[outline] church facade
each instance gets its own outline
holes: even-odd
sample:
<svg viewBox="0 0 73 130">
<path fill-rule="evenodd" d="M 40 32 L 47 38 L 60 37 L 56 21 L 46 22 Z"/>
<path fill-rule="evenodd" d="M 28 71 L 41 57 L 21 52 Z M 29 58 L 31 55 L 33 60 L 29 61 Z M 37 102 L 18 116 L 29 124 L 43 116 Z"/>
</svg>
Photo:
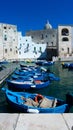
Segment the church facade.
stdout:
<svg viewBox="0 0 73 130">
<path fill-rule="evenodd" d="M 31 36 L 33 42 L 36 44 L 38 43 L 39 44 L 43 44 L 41 45 L 46 44 L 46 58 L 45 56 L 46 60 L 52 60 L 53 55 L 54 56 L 58 56 L 58 45 L 57 36 L 58 34 L 57 29 L 53 29 L 49 22 L 47 21 L 46 25 L 45 25 L 43 30 L 30 31 L 26 32 L 26 36 Z"/>
</svg>

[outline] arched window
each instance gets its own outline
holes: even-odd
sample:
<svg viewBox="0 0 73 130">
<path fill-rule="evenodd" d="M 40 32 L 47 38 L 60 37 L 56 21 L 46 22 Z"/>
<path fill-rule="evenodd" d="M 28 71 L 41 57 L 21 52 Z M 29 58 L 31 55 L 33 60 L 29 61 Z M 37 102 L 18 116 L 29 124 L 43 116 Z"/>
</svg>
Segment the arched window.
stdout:
<svg viewBox="0 0 73 130">
<path fill-rule="evenodd" d="M 62 41 L 68 41 L 70 40 L 66 37 L 64 37 L 63 36 Z"/>
<path fill-rule="evenodd" d="M 69 30 L 67 28 L 63 28 L 65 29 L 62 29 L 61 35 L 66 36 L 70 35 L 69 34 Z"/>
</svg>

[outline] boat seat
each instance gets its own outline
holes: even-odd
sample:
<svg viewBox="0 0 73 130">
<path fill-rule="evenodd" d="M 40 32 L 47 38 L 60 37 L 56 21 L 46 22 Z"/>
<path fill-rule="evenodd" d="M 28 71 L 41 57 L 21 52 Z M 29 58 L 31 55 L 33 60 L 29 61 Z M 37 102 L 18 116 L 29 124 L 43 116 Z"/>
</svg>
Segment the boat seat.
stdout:
<svg viewBox="0 0 73 130">
<path fill-rule="evenodd" d="M 56 107 L 57 103 L 57 99 L 55 97 L 54 103 L 53 101 L 52 107 Z"/>
<path fill-rule="evenodd" d="M 38 105 L 39 104 L 32 99 L 31 98 L 27 98 L 25 102 L 26 105 L 31 106 L 37 107 Z"/>
<path fill-rule="evenodd" d="M 32 106 L 37 107 L 38 105 L 39 104 L 32 99 L 30 98 L 24 98 L 22 95 L 21 97 L 22 102 L 23 100 L 23 104 L 30 106 Z"/>
<path fill-rule="evenodd" d="M 39 107 L 44 108 L 49 108 L 56 107 L 57 99 L 51 100 L 52 99 L 43 98 L 40 104 L 39 103 Z"/>
</svg>

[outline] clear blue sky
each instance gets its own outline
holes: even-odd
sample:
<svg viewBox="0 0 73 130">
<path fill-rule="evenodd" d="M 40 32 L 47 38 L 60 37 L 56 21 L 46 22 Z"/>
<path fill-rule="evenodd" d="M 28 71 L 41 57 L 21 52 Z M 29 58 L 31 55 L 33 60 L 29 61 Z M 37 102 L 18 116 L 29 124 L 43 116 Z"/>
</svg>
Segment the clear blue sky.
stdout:
<svg viewBox="0 0 73 130">
<path fill-rule="evenodd" d="M 73 24 L 73 0 L 0 0 L 0 23 L 5 23 L 17 25 L 18 31 L 21 31 L 23 34 L 24 35 L 27 30 L 36 30 L 43 29 L 44 25 L 48 19 L 51 24 L 52 24 L 53 28 L 57 28 L 59 24 Z"/>
</svg>

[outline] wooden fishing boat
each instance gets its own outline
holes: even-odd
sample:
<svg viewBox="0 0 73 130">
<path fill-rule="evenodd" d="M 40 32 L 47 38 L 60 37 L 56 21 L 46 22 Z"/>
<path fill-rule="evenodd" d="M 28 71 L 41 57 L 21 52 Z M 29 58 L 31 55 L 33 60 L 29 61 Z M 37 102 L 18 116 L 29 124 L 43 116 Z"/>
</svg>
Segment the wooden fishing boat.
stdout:
<svg viewBox="0 0 73 130">
<path fill-rule="evenodd" d="M 25 80 L 21 79 L 17 79 L 15 80 L 7 79 L 6 81 L 8 85 L 8 88 L 12 90 L 18 90 L 31 89 L 40 89 L 46 87 L 50 85 L 50 81 L 48 79 L 48 81 L 34 80 L 31 78 L 26 80 L 24 79 Z"/>
<path fill-rule="evenodd" d="M 13 80 L 14 79 L 24 79 L 25 80 L 27 78 L 33 78 L 35 80 L 42 80 L 42 81 L 46 79 L 47 80 L 53 81 L 51 80 L 59 81 L 61 79 L 58 77 L 54 75 L 56 74 L 49 72 L 51 73 L 42 72 L 44 73 L 40 73 L 30 74 L 30 73 L 26 75 L 20 75 L 14 74 L 11 76 Z"/>
<path fill-rule="evenodd" d="M 68 68 L 69 70 L 73 70 L 73 63 L 70 63 L 69 67 Z"/>
<path fill-rule="evenodd" d="M 62 65 L 62 68 L 69 68 L 70 63 L 64 63 L 64 62 L 60 65 Z"/>
<path fill-rule="evenodd" d="M 41 61 L 36 61 L 36 65 L 43 66 L 49 66 L 54 64 L 56 62 L 52 61 L 43 61 L 39 60 Z"/>
<path fill-rule="evenodd" d="M 69 111 L 73 104 L 73 95 L 67 94 L 66 97 L 66 101 L 64 101 L 60 99 L 54 97 L 46 96 L 38 94 L 34 94 L 23 92 L 13 92 L 5 88 L 2 88 L 3 91 L 4 89 L 4 93 L 5 91 L 7 101 L 10 106 L 11 109 L 16 111 L 19 112 L 38 113 L 63 113 L 67 112 L 65 113 L 69 112 Z"/>
</svg>

